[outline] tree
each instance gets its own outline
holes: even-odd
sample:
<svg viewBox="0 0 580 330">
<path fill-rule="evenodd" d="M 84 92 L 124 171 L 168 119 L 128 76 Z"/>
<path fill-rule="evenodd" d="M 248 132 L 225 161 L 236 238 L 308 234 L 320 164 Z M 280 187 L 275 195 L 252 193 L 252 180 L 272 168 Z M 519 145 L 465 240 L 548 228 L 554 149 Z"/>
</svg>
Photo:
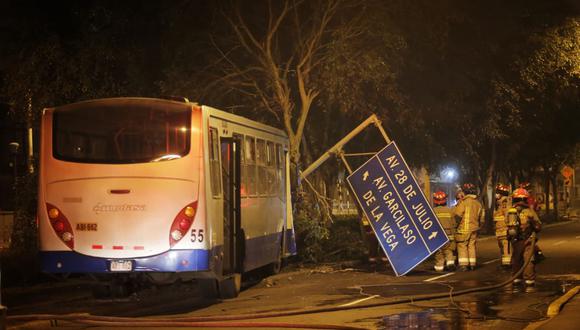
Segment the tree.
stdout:
<svg viewBox="0 0 580 330">
<path fill-rule="evenodd" d="M 52 4 L 45 7 L 44 3 L 4 3 L 11 33 L 4 36 L 7 46 L 3 51 L 4 56 L 0 72 L 3 79 L 2 97 L 8 101 L 12 113 L 17 120 L 26 123 L 26 128 L 37 132 L 43 108 L 86 99 L 127 95 L 151 94 L 156 86 L 148 77 L 154 70 L 135 69 L 143 66 L 143 58 L 138 56 L 136 41 L 143 40 L 142 35 L 126 32 L 129 28 L 138 29 L 133 23 L 119 18 L 124 15 L 106 6 L 69 3 Z M 13 249 L 31 252 L 30 243 L 36 242 L 34 226 L 36 177 L 32 170 L 36 167 L 36 159 L 28 159 L 29 173 L 17 180 L 15 201 L 16 215 L 13 237 Z M 125 13 L 137 9 L 125 7 Z"/>
<path fill-rule="evenodd" d="M 210 55 L 215 61 L 210 61 L 212 73 L 207 76 L 202 89 L 197 91 L 200 98 L 211 98 L 219 103 L 237 98 L 238 102 L 230 103 L 229 109 L 237 107 L 249 108 L 260 116 L 267 112 L 270 121 L 284 128 L 290 139 L 290 157 L 294 164 L 300 164 L 300 147 L 306 124 L 316 99 L 320 95 L 322 86 L 317 84 L 314 78 L 316 71 L 326 64 L 332 54 L 329 51 L 338 38 L 344 40 L 355 37 L 357 32 L 354 18 L 344 15 L 346 3 L 336 0 L 304 1 L 287 1 L 279 2 L 256 2 L 242 6 L 236 3 L 219 9 L 219 13 L 227 25 L 229 32 L 221 30 L 221 20 L 216 24 L 209 42 L 213 44 L 215 52 Z"/>
<path fill-rule="evenodd" d="M 530 37 L 530 41 L 534 46 L 534 50 L 520 62 L 521 84 L 522 93 L 525 97 L 523 104 L 524 111 L 522 117 L 528 123 L 525 127 L 527 132 L 526 137 L 526 154 L 523 165 L 533 168 L 539 167 L 543 169 L 544 173 L 546 197 L 549 195 L 550 182 L 554 192 L 554 211 L 557 218 L 557 184 L 556 177 L 564 161 L 580 140 L 580 117 L 577 111 L 580 101 L 578 97 L 578 91 L 580 87 L 580 22 L 574 18 L 568 18 L 559 24 L 539 33 L 535 33 Z M 546 198 L 546 209 L 549 210 L 549 198 Z"/>
</svg>

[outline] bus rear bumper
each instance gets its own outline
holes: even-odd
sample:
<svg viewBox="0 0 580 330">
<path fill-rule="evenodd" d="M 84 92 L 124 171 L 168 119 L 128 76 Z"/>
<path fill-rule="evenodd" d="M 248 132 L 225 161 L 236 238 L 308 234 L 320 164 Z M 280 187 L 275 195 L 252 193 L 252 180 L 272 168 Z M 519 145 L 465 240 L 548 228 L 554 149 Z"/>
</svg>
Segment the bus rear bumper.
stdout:
<svg viewBox="0 0 580 330">
<path fill-rule="evenodd" d="M 41 266 L 41 271 L 48 273 L 101 273 L 146 272 L 178 272 L 205 271 L 209 270 L 209 250 L 196 249 L 198 250 L 171 250 L 161 254 L 147 257 L 133 258 L 105 258 L 89 256 L 70 251 L 43 251 L 39 253 Z M 132 266 L 130 271 L 111 271 L 111 263 L 119 261 L 131 261 Z"/>
</svg>

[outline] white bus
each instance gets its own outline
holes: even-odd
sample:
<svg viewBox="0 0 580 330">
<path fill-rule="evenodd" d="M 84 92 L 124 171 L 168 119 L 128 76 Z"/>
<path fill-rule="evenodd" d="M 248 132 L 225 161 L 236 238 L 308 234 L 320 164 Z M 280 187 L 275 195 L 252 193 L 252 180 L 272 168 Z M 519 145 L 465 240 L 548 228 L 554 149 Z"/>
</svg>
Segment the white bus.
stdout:
<svg viewBox="0 0 580 330">
<path fill-rule="evenodd" d="M 238 295 L 241 273 L 268 265 L 274 273 L 279 270 L 283 259 L 296 253 L 290 198 L 288 139 L 283 131 L 236 115 L 194 103 L 152 98 L 111 98 L 87 101 L 45 109 L 42 120 L 38 215 L 41 267 L 45 273 L 87 273 L 119 283 L 145 278 L 153 283 L 170 282 L 177 279 L 204 278 L 206 283 L 216 283 L 224 295 Z"/>
</svg>

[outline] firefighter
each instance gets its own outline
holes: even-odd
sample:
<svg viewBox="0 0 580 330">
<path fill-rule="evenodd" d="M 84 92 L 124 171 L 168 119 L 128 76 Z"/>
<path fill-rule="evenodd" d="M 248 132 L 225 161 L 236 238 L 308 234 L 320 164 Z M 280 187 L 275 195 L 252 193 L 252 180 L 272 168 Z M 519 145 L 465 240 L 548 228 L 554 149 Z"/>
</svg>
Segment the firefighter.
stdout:
<svg viewBox="0 0 580 330">
<path fill-rule="evenodd" d="M 456 193 L 455 200 L 456 198 L 456 203 L 455 207 L 456 207 L 461 203 L 465 196 L 464 192 L 460 189 L 458 189 Z"/>
<path fill-rule="evenodd" d="M 435 253 L 435 263 L 434 270 L 441 273 L 445 268 L 450 271 L 455 270 L 455 247 L 456 249 L 454 238 L 456 223 L 451 209 L 447 205 L 447 196 L 445 192 L 441 191 L 438 191 L 433 194 L 434 211 L 442 226 L 450 240 L 450 241 Z"/>
<path fill-rule="evenodd" d="M 470 183 L 463 184 L 462 190 L 465 194 L 463 200 L 459 203 L 454 212 L 459 224 L 456 230 L 455 241 L 456 239 L 459 267 L 460 271 L 474 270 L 476 266 L 476 242 L 478 231 L 485 214 L 481 204 L 477 199 L 477 191 L 474 185 Z"/>
<path fill-rule="evenodd" d="M 511 264 L 511 247 L 507 238 L 507 224 L 505 215 L 508 209 L 509 186 L 502 184 L 498 184 L 496 187 L 496 207 L 493 216 L 495 227 L 495 232 L 500 250 L 501 262 L 502 267 L 506 268 L 510 268 Z"/>
<path fill-rule="evenodd" d="M 523 182 L 519 184 L 518 188 L 522 188 L 526 190 L 528 192 L 529 196 L 527 200 L 528 209 L 529 208 L 530 208 L 535 211 L 539 210 L 538 209 L 538 205 L 537 201 L 533 195 L 531 183 L 527 182 Z"/>
<path fill-rule="evenodd" d="M 527 182 L 523 182 L 519 184 L 519 188 L 523 188 L 524 189 L 528 192 L 529 196 L 527 199 L 527 203 L 528 207 L 529 208 L 535 211 L 535 212 L 538 211 L 538 207 L 539 203 L 538 202 L 534 196 L 531 183 Z M 534 253 L 535 254 L 534 258 L 536 263 L 538 263 L 544 260 L 545 256 L 537 241 L 536 242 Z"/>
<path fill-rule="evenodd" d="M 512 254 L 512 274 L 515 275 L 524 264 L 527 259 L 533 257 L 532 241 L 536 239 L 536 233 L 541 230 L 541 222 L 534 210 L 529 207 L 528 202 L 529 192 L 522 188 L 517 188 L 512 195 L 513 207 L 509 209 L 507 214 L 508 234 L 513 249 Z M 518 278 L 514 279 L 514 284 L 522 283 L 522 277 L 525 282 L 526 286 L 534 286 L 536 274 L 534 262 L 529 262 L 526 266 L 523 272 Z"/>
</svg>

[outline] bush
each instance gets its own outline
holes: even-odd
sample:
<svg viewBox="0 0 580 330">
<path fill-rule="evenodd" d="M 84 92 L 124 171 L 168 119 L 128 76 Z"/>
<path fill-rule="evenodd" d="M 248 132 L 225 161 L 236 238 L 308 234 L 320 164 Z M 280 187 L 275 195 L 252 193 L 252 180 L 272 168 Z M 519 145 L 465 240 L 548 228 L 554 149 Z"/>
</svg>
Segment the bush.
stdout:
<svg viewBox="0 0 580 330">
<path fill-rule="evenodd" d="M 41 273 L 37 251 L 26 252 L 22 251 L 14 252 L 13 250 L 9 250 L 2 253 L 1 258 L 1 266 L 2 286 L 6 287 L 21 286 L 27 285 L 39 282 L 44 277 Z"/>
<path fill-rule="evenodd" d="M 11 236 L 11 244 L 8 250 L 2 252 L 2 277 L 3 285 L 10 286 L 27 284 L 38 281 L 40 276 L 38 260 L 38 234 L 36 221 L 37 191 L 37 174 L 27 174 L 18 177 L 13 187 L 14 205 L 14 221 Z"/>
<path fill-rule="evenodd" d="M 294 205 L 295 209 L 294 216 L 294 221 L 299 259 L 304 262 L 321 262 L 324 258 L 323 242 L 329 238 L 329 230 L 326 223 L 323 219 L 322 214 L 310 195 L 302 193 L 296 200 Z"/>
<path fill-rule="evenodd" d="M 38 234 L 36 220 L 37 192 L 37 174 L 27 174 L 18 178 L 15 183 L 14 188 L 15 215 L 12 236 L 11 253 L 16 255 L 20 254 L 25 255 L 32 253 L 36 254 L 38 250 Z"/>
<path fill-rule="evenodd" d="M 328 240 L 323 241 L 324 261 L 331 262 L 346 260 L 355 260 L 362 259 L 368 253 L 366 243 L 362 238 L 359 218 L 355 216 L 356 217 L 345 217 L 337 219 L 336 218 L 330 229 L 330 234 Z"/>
<path fill-rule="evenodd" d="M 298 250 L 298 257 L 301 262 L 311 263 L 326 262 L 333 262 L 345 260 L 361 259 L 367 252 L 367 247 L 361 235 L 359 220 L 357 216 L 334 218 L 332 222 L 326 220 L 324 213 L 320 206 L 314 202 L 314 197 L 311 195 L 303 194 L 294 202 L 295 209 L 294 220 Z"/>
</svg>

